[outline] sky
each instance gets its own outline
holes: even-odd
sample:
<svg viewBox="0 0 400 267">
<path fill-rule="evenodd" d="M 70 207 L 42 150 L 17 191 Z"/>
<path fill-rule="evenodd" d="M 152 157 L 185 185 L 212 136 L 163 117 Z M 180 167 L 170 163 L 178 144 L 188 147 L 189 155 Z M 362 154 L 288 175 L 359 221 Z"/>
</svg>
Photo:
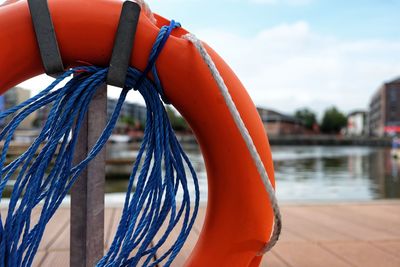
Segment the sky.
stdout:
<svg viewBox="0 0 400 267">
<path fill-rule="evenodd" d="M 307 107 L 320 114 L 327 108 L 334 105 L 344 112 L 367 108 L 371 97 L 381 84 L 400 76 L 400 17 L 397 12 L 400 8 L 400 1 L 396 0 L 235 0 L 166 0 L 162 1 L 148 0 L 152 11 L 165 17 L 181 22 L 183 27 L 195 34 L 210 45 L 226 60 L 242 81 L 257 106 L 274 109 L 289 114 L 300 108 Z M 22 87 L 41 88 L 49 80 L 41 78 L 22 83 Z M 137 95 L 132 94 L 129 100 L 142 102 Z"/>
</svg>

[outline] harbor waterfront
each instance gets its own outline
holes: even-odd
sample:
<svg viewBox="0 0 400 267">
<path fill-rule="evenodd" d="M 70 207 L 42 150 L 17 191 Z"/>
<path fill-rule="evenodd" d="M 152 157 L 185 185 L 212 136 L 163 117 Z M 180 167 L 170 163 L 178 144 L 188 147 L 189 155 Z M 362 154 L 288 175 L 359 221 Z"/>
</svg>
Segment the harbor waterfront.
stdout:
<svg viewBox="0 0 400 267">
<path fill-rule="evenodd" d="M 392 149 L 388 147 L 368 146 L 314 146 L 272 145 L 272 155 L 274 162 L 275 174 L 277 182 L 277 194 L 279 202 L 321 202 L 362 201 L 385 199 L 400 199 L 400 159 L 395 157 Z M 107 166 L 106 193 L 111 195 L 115 198 L 122 198 L 126 191 L 129 176 L 140 144 L 136 142 L 130 143 L 115 143 L 109 142 L 107 146 Z M 187 152 L 198 175 L 201 192 L 201 202 L 207 202 L 207 177 L 203 159 L 197 144 L 183 139 L 183 148 Z M 11 161 L 19 154 L 26 149 L 26 145 L 19 143 L 12 143 L 7 163 Z M 10 179 L 5 192 L 5 197 L 10 194 L 14 181 Z M 193 191 L 193 185 L 189 188 Z"/>
<path fill-rule="evenodd" d="M 336 146 L 272 145 L 272 155 L 274 162 L 275 174 L 277 182 L 277 197 L 280 202 L 322 202 L 361 201 L 384 199 L 400 199 L 400 159 L 395 157 L 391 148 L 374 146 Z M 111 195 L 115 198 L 123 198 L 126 191 L 129 176 L 140 144 L 136 142 L 130 143 L 115 143 L 109 142 L 107 146 L 107 166 L 106 193 Z M 183 148 L 187 152 L 198 175 L 201 192 L 201 202 L 207 202 L 207 177 L 203 159 L 197 144 L 186 139 L 183 143 Z M 17 155 L 26 149 L 26 145 L 19 143 L 13 143 L 10 148 L 10 155 L 7 159 L 8 163 Z M 13 180 L 9 180 L 4 196 L 8 196 L 11 192 Z M 194 190 L 193 185 L 189 189 Z"/>
<path fill-rule="evenodd" d="M 280 202 L 322 202 L 361 201 L 384 199 L 400 199 L 400 160 L 392 157 L 390 148 L 382 147 L 338 146 L 272 146 L 272 155 L 274 160 L 275 174 L 277 182 L 277 197 Z M 127 183 L 132 164 L 108 165 L 108 174 L 106 192 L 116 196 L 125 192 Z M 200 151 L 196 145 L 184 145 L 198 175 L 201 189 L 201 199 L 204 203 L 207 199 L 207 180 L 205 166 Z M 127 163 L 129 158 L 134 161 L 137 144 L 109 144 L 108 149 L 108 157 L 124 159 Z"/>
</svg>

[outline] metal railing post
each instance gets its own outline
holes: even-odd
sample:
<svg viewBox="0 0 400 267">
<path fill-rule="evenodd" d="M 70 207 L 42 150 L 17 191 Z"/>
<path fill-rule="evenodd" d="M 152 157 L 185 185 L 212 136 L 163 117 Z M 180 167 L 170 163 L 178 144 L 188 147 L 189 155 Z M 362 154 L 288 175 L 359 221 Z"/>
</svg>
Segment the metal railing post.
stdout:
<svg viewBox="0 0 400 267">
<path fill-rule="evenodd" d="M 70 266 L 77 267 L 93 267 L 102 258 L 104 251 L 104 201 L 105 179 L 105 148 L 96 158 L 92 160 L 86 169 L 78 179 L 71 190 L 71 215 L 70 248 Z M 97 91 L 91 103 L 80 133 L 78 138 L 78 142 L 75 155 L 75 163 L 84 159 L 89 151 L 93 146 L 102 132 L 106 124 L 107 118 L 107 85 L 102 85 Z"/>
</svg>

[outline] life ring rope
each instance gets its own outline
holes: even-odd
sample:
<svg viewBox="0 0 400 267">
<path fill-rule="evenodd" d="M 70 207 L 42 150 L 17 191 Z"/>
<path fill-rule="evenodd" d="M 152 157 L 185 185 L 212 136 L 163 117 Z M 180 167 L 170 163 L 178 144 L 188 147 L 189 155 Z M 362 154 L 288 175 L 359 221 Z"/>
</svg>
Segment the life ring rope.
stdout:
<svg viewBox="0 0 400 267">
<path fill-rule="evenodd" d="M 79 131 L 90 103 L 98 87 L 106 81 L 108 69 L 93 66 L 77 67 L 65 72 L 47 88 L 32 98 L 0 114 L 0 120 L 12 115 L 16 115 L 0 133 L 0 140 L 5 140 L 4 147 L 0 154 L 0 199 L 7 183 L 13 175 L 17 175 L 8 210 L 8 214 L 4 225 L 0 216 L 0 259 L 10 259 L 7 266 L 30 266 L 36 254 L 46 226 L 80 174 L 102 149 L 113 132 L 123 104 L 129 91 L 134 88 L 140 92 L 146 102 L 147 116 L 144 138 L 136 159 L 129 182 L 122 214 L 116 235 L 107 253 L 96 266 L 118 266 L 126 264 L 136 266 L 140 260 L 144 260 L 144 266 L 155 266 L 162 261 L 168 267 L 180 251 L 190 233 L 198 213 L 200 196 L 198 179 L 190 160 L 181 147 L 169 122 L 167 114 L 160 97 L 163 91 L 155 66 L 156 61 L 173 29 L 180 26 L 172 20 L 170 25 L 161 28 L 149 57 L 148 67 L 144 73 L 130 67 L 127 76 L 126 85 L 122 90 L 116 106 L 103 132 L 85 159 L 76 165 L 72 162 Z M 48 104 L 53 104 L 43 130 L 28 150 L 8 165 L 4 166 L 9 146 L 16 129 L 26 117 Z M 44 202 L 38 222 L 31 228 L 30 215 L 42 200 Z M 73 74 L 77 75 L 64 86 L 58 89 L 55 87 Z M 178 189 L 182 191 L 183 197 L 181 205 L 177 205 L 176 196 Z M 168 237 L 173 238 L 173 243 L 169 248 L 165 246 Z M 151 83 L 146 77 L 150 71 L 155 81 Z M 189 190 L 190 177 L 194 187 L 194 195 Z M 162 245 L 166 250 L 161 256 L 158 251 Z M 129 256 L 134 248 L 138 248 L 135 256 Z M 179 232 L 177 236 L 170 237 L 172 231 Z M 185 168 L 189 168 L 189 173 L 185 174 Z M 160 229 L 163 224 L 167 229 Z M 160 237 L 155 239 L 156 232 Z M 153 261 L 157 253 L 158 259 Z M 54 157 L 55 164 L 51 165 Z M 47 169 L 50 173 L 45 175 Z M 22 171 L 18 173 L 20 167 Z"/>
<path fill-rule="evenodd" d="M 192 43 L 200 54 L 204 62 L 209 69 L 214 79 L 218 86 L 218 88 L 222 95 L 235 123 L 241 134 L 249 152 L 250 153 L 259 174 L 262 180 L 269 197 L 272 207 L 274 215 L 274 227 L 269 242 L 260 251 L 259 255 L 263 255 L 272 249 L 276 244 L 278 242 L 282 227 L 282 220 L 280 210 L 274 189 L 271 183 L 267 172 L 255 145 L 248 130 L 245 125 L 237 108 L 221 75 L 211 57 L 202 43 L 194 34 L 187 34 L 182 37 Z"/>
</svg>

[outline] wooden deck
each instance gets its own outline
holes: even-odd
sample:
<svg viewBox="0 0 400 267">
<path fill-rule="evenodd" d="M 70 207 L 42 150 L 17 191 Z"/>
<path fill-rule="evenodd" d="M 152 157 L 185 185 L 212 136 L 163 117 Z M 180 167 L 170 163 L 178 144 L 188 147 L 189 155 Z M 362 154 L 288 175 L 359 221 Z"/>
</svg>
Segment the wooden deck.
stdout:
<svg viewBox="0 0 400 267">
<path fill-rule="evenodd" d="M 400 267 L 400 201 L 385 201 L 383 202 L 376 202 L 344 204 L 304 205 L 283 205 L 282 210 L 284 222 L 284 227 L 281 240 L 271 253 L 265 256 L 262 266 L 277 267 L 320 267 L 324 266 L 335 267 L 361 266 L 366 267 Z M 61 208 L 49 225 L 36 258 L 34 266 L 55 266 L 60 267 L 69 266 L 69 208 Z M 181 266 L 189 254 L 198 236 L 203 220 L 205 211 L 203 207 L 193 231 L 186 245 L 175 262 L 173 266 Z M 121 212 L 119 208 L 106 208 L 106 220 L 105 245 L 108 249 L 116 228 Z"/>
</svg>

